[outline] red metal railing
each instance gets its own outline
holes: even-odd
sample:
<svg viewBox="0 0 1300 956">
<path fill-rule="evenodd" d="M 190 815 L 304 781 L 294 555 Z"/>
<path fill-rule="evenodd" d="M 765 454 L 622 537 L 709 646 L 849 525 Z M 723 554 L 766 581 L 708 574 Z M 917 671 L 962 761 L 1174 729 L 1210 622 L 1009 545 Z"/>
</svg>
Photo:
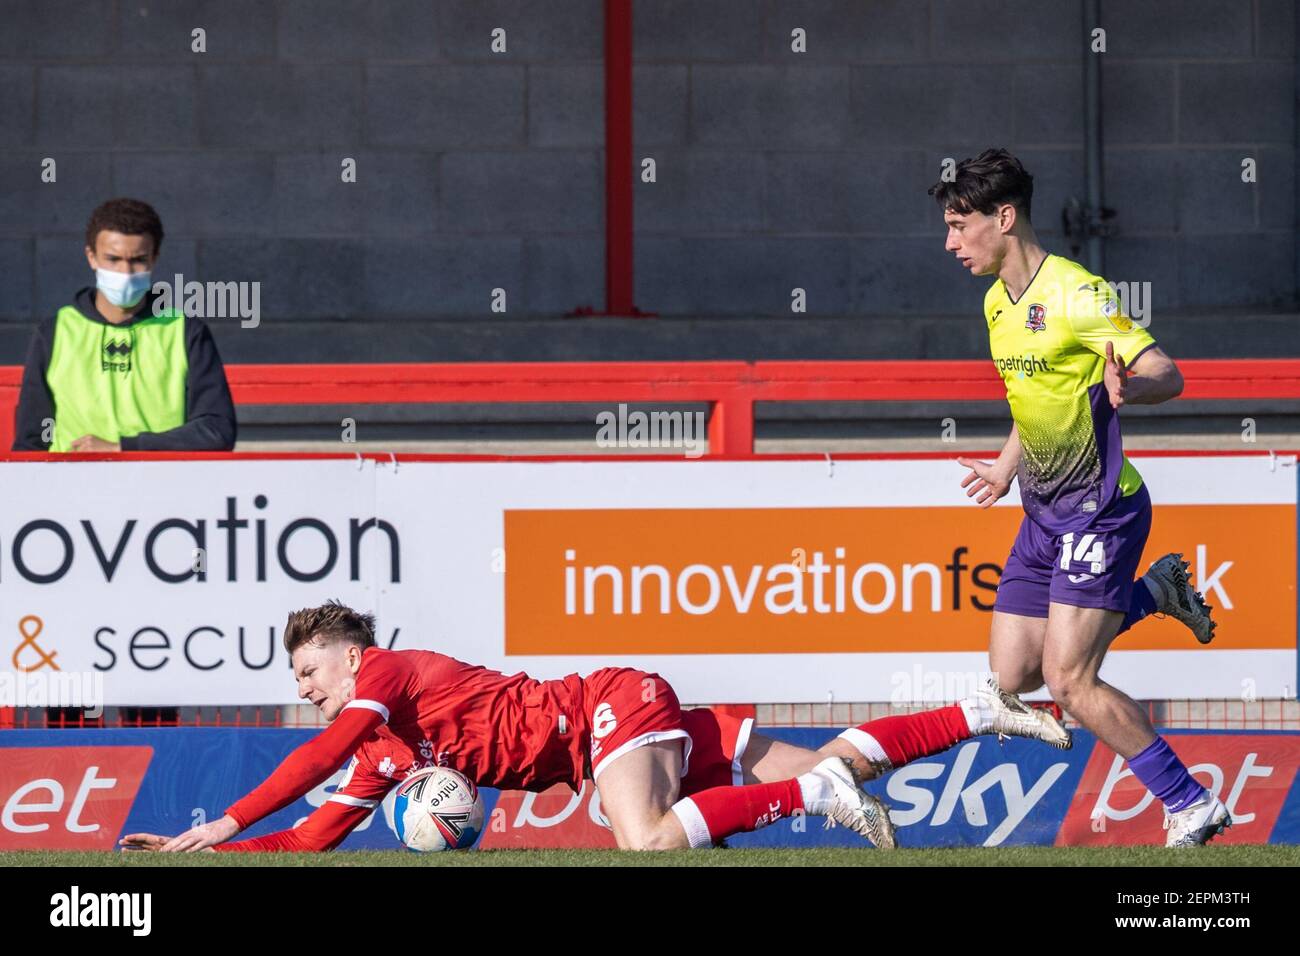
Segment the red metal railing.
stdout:
<svg viewBox="0 0 1300 956">
<path fill-rule="evenodd" d="M 1004 388 L 989 361 L 957 361 L 844 361 L 517 363 L 469 363 L 233 365 L 226 367 L 235 403 L 243 405 L 423 403 L 636 402 L 704 402 L 709 404 L 709 452 L 712 456 L 753 454 L 754 404 L 760 401 L 926 401 L 1003 400 Z M 1300 359 L 1264 360 L 1199 360 L 1180 361 L 1186 384 L 1183 399 L 1300 399 Z M 20 367 L 0 367 L 0 449 L 10 448 L 13 435 L 13 414 L 21 378 Z"/>
<path fill-rule="evenodd" d="M 28 709 L 0 712 L 0 729 L 143 729 L 189 727 L 281 728 L 311 728 L 325 725 L 317 709 L 306 705 L 286 706 L 265 705 L 256 707 L 108 708 L 100 717 L 90 717 L 83 711 Z M 1142 704 L 1154 726 L 1177 729 L 1264 730 L 1300 731 L 1300 701 L 1278 698 L 1246 703 L 1238 699 L 1204 699 L 1148 701 Z M 755 717 L 762 726 L 843 727 L 905 712 L 913 712 L 933 705 L 896 705 L 884 702 L 839 703 L 833 708 L 824 703 L 746 705 L 726 704 L 708 705 L 740 717 Z M 1031 702 L 1035 706 L 1047 709 L 1073 727 L 1079 725 L 1053 702 Z"/>
</svg>

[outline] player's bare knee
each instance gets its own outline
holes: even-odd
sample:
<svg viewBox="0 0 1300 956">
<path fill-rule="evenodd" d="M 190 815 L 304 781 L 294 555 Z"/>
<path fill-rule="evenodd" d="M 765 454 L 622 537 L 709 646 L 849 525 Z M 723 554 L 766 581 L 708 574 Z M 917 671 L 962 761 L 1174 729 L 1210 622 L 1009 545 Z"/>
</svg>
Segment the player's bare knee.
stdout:
<svg viewBox="0 0 1300 956">
<path fill-rule="evenodd" d="M 1054 701 L 1066 710 L 1070 710 L 1087 697 L 1091 687 L 1096 683 L 1089 676 L 1077 670 L 1067 669 L 1045 669 L 1044 676 L 1050 693 Z"/>
<path fill-rule="evenodd" d="M 662 851 L 685 849 L 689 847 L 689 842 L 683 829 L 675 816 L 670 812 L 653 832 L 649 843 L 645 848 L 649 850 Z"/>
<path fill-rule="evenodd" d="M 635 829 L 627 838 L 629 849 L 640 851 L 661 851 L 685 848 L 689 845 L 682 827 L 674 813 L 668 812 L 656 823 L 648 823 Z"/>
<path fill-rule="evenodd" d="M 1043 682 L 1041 671 L 1028 671 L 1021 667 L 1014 666 L 1006 668 L 999 668 L 995 666 L 993 670 L 994 678 L 1001 689 L 1009 693 L 1016 694 L 1028 693 L 1042 686 Z"/>
<path fill-rule="evenodd" d="M 1047 686 L 1052 699 L 1059 705 L 1068 709 L 1071 695 L 1071 684 L 1063 678 L 1058 678 L 1054 675 L 1047 675 Z"/>
<path fill-rule="evenodd" d="M 653 827 L 647 826 L 630 827 L 629 826 L 615 827 L 615 837 L 619 850 L 639 850 L 646 849 L 650 839 L 650 835 L 653 831 Z"/>
<path fill-rule="evenodd" d="M 1043 687 L 1045 682 L 1041 669 L 1025 674 L 1019 675 L 1011 687 L 1001 683 L 1003 690 L 1020 695 L 1034 692 Z"/>
<path fill-rule="evenodd" d="M 992 675 L 1001 689 L 1010 693 L 1020 694 L 1036 689 L 1043 684 L 1041 669 L 1037 662 L 1030 660 L 1018 660 L 1007 657 L 1001 659 L 990 657 Z"/>
</svg>

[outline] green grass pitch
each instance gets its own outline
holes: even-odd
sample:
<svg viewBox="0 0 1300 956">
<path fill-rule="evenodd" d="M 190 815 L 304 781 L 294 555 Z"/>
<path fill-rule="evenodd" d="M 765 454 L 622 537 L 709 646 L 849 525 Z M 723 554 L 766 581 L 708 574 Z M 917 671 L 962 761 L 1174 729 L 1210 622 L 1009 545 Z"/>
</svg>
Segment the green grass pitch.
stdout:
<svg viewBox="0 0 1300 956">
<path fill-rule="evenodd" d="M 198 853 L 177 855 L 146 852 L 20 851 L 0 852 L 0 867 L 45 866 L 81 867 L 240 866 L 328 867 L 333 866 L 799 866 L 1029 866 L 1104 867 L 1149 866 L 1300 866 L 1300 845 L 1213 845 L 1202 848 L 1174 851 L 1158 846 L 1098 848 L 1068 847 L 934 848 L 881 852 L 866 848 L 736 849 L 650 853 L 624 853 L 613 850 L 504 850 L 419 854 L 402 851 L 343 851 L 325 854 Z"/>
</svg>

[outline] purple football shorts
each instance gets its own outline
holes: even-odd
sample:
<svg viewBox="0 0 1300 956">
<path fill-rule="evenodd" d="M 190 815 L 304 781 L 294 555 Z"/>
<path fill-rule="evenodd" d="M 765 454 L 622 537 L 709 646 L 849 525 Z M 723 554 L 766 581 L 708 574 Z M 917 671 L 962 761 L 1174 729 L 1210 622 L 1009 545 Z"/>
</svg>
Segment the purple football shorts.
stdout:
<svg viewBox="0 0 1300 956">
<path fill-rule="evenodd" d="M 1079 530 L 1053 535 L 1025 515 L 1000 580 L 994 609 L 1000 612 L 1042 618 L 1048 617 L 1049 602 L 1082 607 L 1128 612 L 1137 570 L 1152 521 L 1151 500 L 1144 484 L 1132 495 L 1120 498 L 1104 514 L 1098 515 Z"/>
</svg>

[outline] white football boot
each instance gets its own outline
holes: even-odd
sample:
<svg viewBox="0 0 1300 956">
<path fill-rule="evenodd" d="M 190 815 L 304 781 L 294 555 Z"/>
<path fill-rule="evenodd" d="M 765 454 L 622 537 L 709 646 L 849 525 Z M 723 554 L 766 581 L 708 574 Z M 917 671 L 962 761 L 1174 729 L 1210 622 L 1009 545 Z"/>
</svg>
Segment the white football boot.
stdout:
<svg viewBox="0 0 1300 956">
<path fill-rule="evenodd" d="M 1232 825 L 1231 815 L 1225 805 L 1207 790 L 1201 799 L 1177 812 L 1165 814 L 1164 826 L 1167 831 L 1166 847 L 1187 847 L 1203 845 Z"/>
<path fill-rule="evenodd" d="M 1212 609 L 1205 601 L 1201 593 L 1195 590 L 1189 579 L 1189 566 L 1181 553 L 1170 553 L 1155 561 L 1141 580 L 1147 584 L 1158 602 L 1156 612 L 1170 616 L 1186 625 L 1194 634 L 1200 643 L 1207 644 L 1212 642 L 1216 625 L 1211 616 Z"/>
<path fill-rule="evenodd" d="M 1028 706 L 1016 696 L 1000 689 L 994 680 L 990 679 L 985 687 L 976 691 L 974 695 L 960 702 L 973 728 L 972 735 L 998 734 L 999 740 L 1009 737 L 1019 737 L 1038 740 L 1063 750 L 1072 748 L 1072 736 L 1049 711 Z"/>
<path fill-rule="evenodd" d="M 815 778 L 821 792 L 828 795 L 823 798 L 805 802 L 805 813 L 827 817 L 825 827 L 830 828 L 838 824 L 847 827 L 881 849 L 895 849 L 896 839 L 888 809 L 882 801 L 857 787 L 848 761 L 839 757 L 831 757 L 822 761 L 806 775 Z"/>
</svg>

